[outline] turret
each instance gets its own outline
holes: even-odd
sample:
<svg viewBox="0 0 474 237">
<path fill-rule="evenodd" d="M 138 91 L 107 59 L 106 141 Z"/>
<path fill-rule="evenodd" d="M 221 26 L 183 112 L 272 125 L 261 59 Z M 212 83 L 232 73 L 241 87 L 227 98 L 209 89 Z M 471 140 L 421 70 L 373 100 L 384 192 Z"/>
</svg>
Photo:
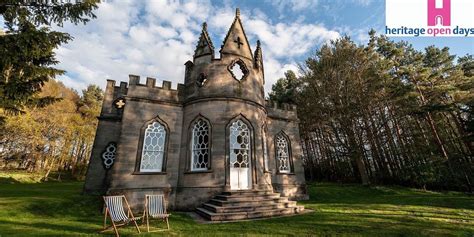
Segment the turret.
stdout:
<svg viewBox="0 0 474 237">
<path fill-rule="evenodd" d="M 220 59 L 214 59 L 214 47 L 207 31 L 207 26 L 204 22 L 202 29 L 192 62 L 190 61 L 186 62 L 185 79 L 185 101 L 188 102 L 199 99 L 209 99 L 213 98 L 228 99 L 241 99 L 259 104 L 264 106 L 263 77 L 263 64 L 262 51 L 259 40 L 255 51 L 255 59 L 253 54 L 243 27 L 240 17 L 240 12 L 237 8 L 235 18 L 226 35 L 220 50 Z"/>
</svg>

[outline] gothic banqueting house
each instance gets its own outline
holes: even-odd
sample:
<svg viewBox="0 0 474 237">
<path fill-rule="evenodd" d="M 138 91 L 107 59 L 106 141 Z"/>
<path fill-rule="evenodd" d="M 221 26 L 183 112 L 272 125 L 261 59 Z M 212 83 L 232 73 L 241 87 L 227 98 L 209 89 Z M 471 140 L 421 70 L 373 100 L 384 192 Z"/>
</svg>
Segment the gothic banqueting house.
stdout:
<svg viewBox="0 0 474 237">
<path fill-rule="evenodd" d="M 162 86 L 157 86 L 155 78 L 146 78 L 146 84 L 141 84 L 138 76 L 130 75 L 128 84 L 122 81 L 117 87 L 115 80 L 108 80 L 84 188 L 84 193 L 125 194 L 133 208 L 141 208 L 146 194 L 164 194 L 169 208 L 177 210 L 194 210 L 211 220 L 228 220 L 298 213 L 303 208 L 294 201 L 308 198 L 304 177 L 296 106 L 287 104 L 277 105 L 264 99 L 264 68 L 260 41 L 253 54 L 248 41 L 237 9 L 236 15 L 220 49 L 220 58 L 215 58 L 214 48 L 204 23 L 192 61 L 186 61 L 184 84 L 178 84 L 177 89 L 172 89 L 170 81 L 163 81 Z"/>
</svg>

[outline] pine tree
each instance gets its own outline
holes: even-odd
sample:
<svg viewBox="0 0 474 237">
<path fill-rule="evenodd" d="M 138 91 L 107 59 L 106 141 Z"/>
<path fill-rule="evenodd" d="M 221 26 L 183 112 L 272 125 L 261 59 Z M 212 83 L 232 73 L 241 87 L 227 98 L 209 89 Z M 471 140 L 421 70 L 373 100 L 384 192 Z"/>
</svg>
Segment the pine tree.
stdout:
<svg viewBox="0 0 474 237">
<path fill-rule="evenodd" d="M 51 30 L 52 25 L 62 26 L 64 22 L 71 22 L 75 24 L 86 23 L 95 16 L 92 11 L 97 8 L 98 0 L 86 0 L 73 3 L 63 3 L 56 1 L 4 0 L 0 4 L 0 13 L 5 21 L 6 32 L 0 36 L 0 82 L 0 112 L 7 113 L 23 113 L 26 106 L 44 106 L 58 99 L 49 96 L 41 97 L 37 96 L 44 83 L 65 72 L 54 67 L 58 62 L 55 57 L 54 50 L 61 45 L 66 43 L 73 38 L 67 33 Z"/>
</svg>

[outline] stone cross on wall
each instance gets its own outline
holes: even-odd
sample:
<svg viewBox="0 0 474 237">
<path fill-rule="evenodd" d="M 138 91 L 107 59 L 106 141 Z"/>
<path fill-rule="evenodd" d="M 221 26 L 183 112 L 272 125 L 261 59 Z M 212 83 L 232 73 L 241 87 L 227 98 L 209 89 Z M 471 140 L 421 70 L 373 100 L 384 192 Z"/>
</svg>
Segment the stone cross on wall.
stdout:
<svg viewBox="0 0 474 237">
<path fill-rule="evenodd" d="M 240 37 L 237 37 L 237 39 L 233 41 L 238 45 L 239 50 L 240 48 L 240 46 L 244 44 L 242 43 Z"/>
<path fill-rule="evenodd" d="M 125 103 L 121 98 L 120 100 L 118 100 L 115 104 L 118 109 L 124 108 L 122 107 L 126 104 Z"/>
</svg>

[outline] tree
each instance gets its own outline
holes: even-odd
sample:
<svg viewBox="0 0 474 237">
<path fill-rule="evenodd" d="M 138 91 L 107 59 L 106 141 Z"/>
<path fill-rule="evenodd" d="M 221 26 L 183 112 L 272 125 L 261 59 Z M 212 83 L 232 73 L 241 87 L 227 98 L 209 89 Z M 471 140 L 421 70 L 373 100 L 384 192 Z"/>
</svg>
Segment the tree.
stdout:
<svg viewBox="0 0 474 237">
<path fill-rule="evenodd" d="M 82 95 L 81 99 L 78 103 L 78 109 L 82 116 L 87 118 L 90 119 L 96 120 L 96 116 L 98 116 L 98 111 L 100 111 L 103 98 L 103 91 L 96 85 L 89 85 L 86 90 L 82 90 Z"/>
<path fill-rule="evenodd" d="M 62 26 L 64 22 L 81 23 L 86 23 L 95 16 L 92 11 L 97 8 L 98 0 L 85 0 L 74 3 L 62 3 L 58 1 L 4 0 L 0 4 L 0 13 L 3 17 L 6 29 L 6 33 L 0 36 L 0 81 L 0 112 L 13 113 L 23 113 L 26 106 L 43 106 L 58 100 L 49 96 L 41 97 L 37 96 L 45 82 L 65 72 L 53 66 L 58 63 L 55 57 L 54 49 L 73 39 L 69 34 L 50 29 L 52 25 Z"/>
<path fill-rule="evenodd" d="M 270 99 L 271 100 L 280 103 L 288 103 L 295 104 L 296 102 L 297 90 L 299 82 L 299 81 L 296 75 L 293 71 L 289 70 L 285 73 L 285 77 L 283 78 L 278 79 L 278 81 L 272 86 L 272 90 L 269 95 Z"/>
<path fill-rule="evenodd" d="M 347 36 L 324 45 L 301 66 L 301 76 L 291 79 L 298 82 L 295 89 L 288 87 L 287 79 L 281 79 L 273 88 L 271 95 L 278 100 L 286 101 L 290 98 L 296 98 L 305 163 L 305 173 L 313 180 L 324 180 L 328 181 L 396 184 L 426 188 L 460 190 L 472 191 L 471 183 L 474 179 L 472 130 L 473 126 L 474 83 L 472 70 L 474 63 L 471 55 L 461 56 L 455 64 L 455 56 L 450 54 L 448 48 L 427 47 L 424 51 L 418 51 L 406 42 L 394 42 L 383 36 L 376 36 L 375 31 L 370 31 L 368 45 L 357 45 Z"/>
<path fill-rule="evenodd" d="M 5 125 L 0 128 L 0 162 L 5 167 L 23 169 L 33 172 L 43 172 L 46 180 L 52 171 L 59 171 L 59 175 L 65 171 L 69 172 L 76 177 L 81 177 L 85 174 L 85 170 L 91 151 L 98 121 L 96 117 L 100 114 L 101 103 L 103 98 L 103 92 L 95 85 L 90 85 L 84 90 L 81 97 L 76 91 L 66 87 L 60 82 L 53 80 L 48 80 L 39 95 L 43 97 L 48 96 L 61 99 L 60 101 L 41 107 L 26 108 L 24 114 L 7 115 Z"/>
</svg>

